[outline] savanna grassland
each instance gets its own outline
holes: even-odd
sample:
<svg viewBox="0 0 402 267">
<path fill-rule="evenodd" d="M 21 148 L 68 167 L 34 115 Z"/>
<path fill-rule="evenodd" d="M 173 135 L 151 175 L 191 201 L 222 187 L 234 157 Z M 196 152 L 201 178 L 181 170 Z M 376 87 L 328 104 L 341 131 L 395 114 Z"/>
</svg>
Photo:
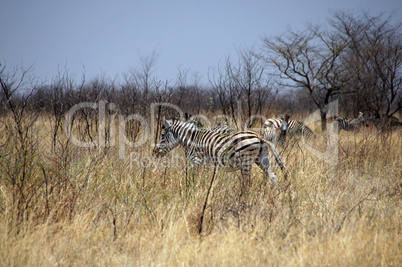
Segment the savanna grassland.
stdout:
<svg viewBox="0 0 402 267">
<path fill-rule="evenodd" d="M 187 167 L 180 149 L 166 158 L 156 159 L 152 157 L 153 138 L 149 138 L 142 146 L 134 148 L 127 146 L 123 152 L 119 146 L 117 125 L 115 134 L 116 142 L 113 146 L 80 147 L 68 140 L 64 126 L 57 127 L 55 119 L 42 114 L 36 119 L 28 118 L 17 125 L 11 115 L 2 116 L 0 143 L 0 261 L 2 266 L 79 266 L 98 265 L 121 266 L 146 265 L 195 265 L 326 266 L 398 266 L 402 261 L 402 135 L 400 131 L 378 133 L 376 129 L 366 128 L 356 132 L 344 132 L 339 133 L 337 162 L 333 164 L 311 154 L 300 140 L 293 139 L 282 153 L 288 169 L 287 180 L 274 162 L 274 169 L 279 181 L 276 186 L 265 179 L 261 170 L 254 165 L 252 173 L 252 185 L 248 194 L 240 195 L 241 173 L 217 169 L 214 183 L 209 188 L 215 170 L 209 166 L 194 172 Z M 79 140 L 98 139 L 97 126 L 89 127 L 88 121 L 77 119 L 72 130 Z M 308 143 L 320 151 L 325 151 L 324 137 L 318 132 L 317 140 Z M 204 209 L 204 204 L 209 191 L 209 195 Z"/>
</svg>

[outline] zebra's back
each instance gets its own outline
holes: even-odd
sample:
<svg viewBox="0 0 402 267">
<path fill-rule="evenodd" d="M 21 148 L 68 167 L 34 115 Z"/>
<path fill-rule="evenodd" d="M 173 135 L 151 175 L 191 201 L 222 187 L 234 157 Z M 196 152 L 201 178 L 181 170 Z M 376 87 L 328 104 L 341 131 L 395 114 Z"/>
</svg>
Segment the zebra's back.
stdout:
<svg viewBox="0 0 402 267">
<path fill-rule="evenodd" d="M 295 135 L 302 136 L 306 138 L 315 138 L 315 134 L 314 133 L 308 126 L 301 122 L 296 120 L 290 120 L 289 123 L 288 133 L 290 136 Z"/>
<path fill-rule="evenodd" d="M 193 149 L 204 158 L 204 161 L 208 163 L 216 163 L 222 167 L 229 167 L 233 169 L 240 168 L 242 163 L 249 161 L 256 157 L 261 146 L 261 139 L 257 133 L 250 131 L 241 131 L 230 134 L 222 134 L 218 132 L 208 131 L 204 131 L 197 142 L 196 140 L 193 144 Z"/>
</svg>

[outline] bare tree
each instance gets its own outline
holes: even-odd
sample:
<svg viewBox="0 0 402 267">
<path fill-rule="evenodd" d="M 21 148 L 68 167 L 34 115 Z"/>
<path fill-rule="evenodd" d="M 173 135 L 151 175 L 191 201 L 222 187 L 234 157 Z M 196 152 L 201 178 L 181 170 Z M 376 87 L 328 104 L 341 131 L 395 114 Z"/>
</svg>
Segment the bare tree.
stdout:
<svg viewBox="0 0 402 267">
<path fill-rule="evenodd" d="M 189 68 L 183 69 L 182 70 L 179 66 L 178 69 L 177 80 L 176 84 L 177 90 L 177 105 L 180 107 L 182 107 L 182 102 L 187 90 L 187 77 L 189 72 Z"/>
<path fill-rule="evenodd" d="M 392 21 L 393 16 L 384 17 L 384 15 L 375 16 L 371 16 L 367 13 L 363 13 L 359 16 L 345 11 L 333 11 L 330 22 L 333 28 L 339 33 L 339 37 L 347 44 L 347 63 L 346 67 L 355 74 L 351 87 L 359 103 L 363 103 L 365 110 L 380 115 L 380 113 L 390 116 L 401 110 L 402 106 L 402 30 L 401 23 L 393 24 Z"/>
<path fill-rule="evenodd" d="M 131 78 L 133 84 L 135 84 L 135 87 L 139 89 L 142 94 L 141 99 L 142 104 L 143 102 L 141 113 L 146 115 L 151 99 L 152 93 L 158 93 L 159 89 L 163 86 L 163 82 L 158 79 L 158 78 L 154 76 L 154 72 L 159 54 L 154 50 L 150 55 L 146 56 L 140 56 L 140 67 L 130 70 L 131 75 L 130 80 Z"/>
<path fill-rule="evenodd" d="M 343 67 L 344 60 L 343 55 L 346 47 L 346 43 L 338 37 L 338 34 L 327 31 L 319 26 L 310 25 L 307 30 L 300 32 L 289 30 L 286 34 L 272 38 L 267 37 L 263 39 L 263 44 L 264 51 L 261 56 L 268 64 L 278 71 L 280 77 L 286 86 L 307 89 L 311 98 L 320 111 L 321 116 L 322 130 L 326 130 L 326 107 L 333 97 L 344 92 L 343 89 L 346 84 L 354 75 Z"/>
<path fill-rule="evenodd" d="M 250 128 L 254 125 L 253 115 L 260 114 L 265 110 L 268 98 L 273 97 L 270 77 L 265 74 L 265 68 L 257 57 L 254 56 L 255 53 L 250 49 L 244 49 L 238 51 L 239 60 L 238 64 L 234 64 L 228 56 L 224 68 L 218 68 L 218 75 L 211 78 L 210 79 L 214 91 L 217 92 L 218 98 L 223 114 L 232 118 L 239 128 Z M 240 122 L 246 122 L 243 126 Z"/>
<path fill-rule="evenodd" d="M 58 133 L 62 130 L 64 121 L 65 114 L 69 108 L 67 94 L 72 92 L 74 89 L 74 81 L 69 76 L 67 69 L 64 74 L 59 73 L 58 77 L 55 77 L 53 82 L 49 89 L 50 103 L 51 110 L 54 117 L 54 121 L 52 127 L 53 138 L 52 139 L 52 147 L 55 152 L 56 150 Z"/>
<path fill-rule="evenodd" d="M 193 78 L 193 83 L 192 81 L 194 92 L 194 94 L 196 98 L 194 109 L 195 110 L 193 110 L 195 114 L 199 114 L 201 110 L 202 96 L 202 89 L 200 85 L 201 76 L 200 75 L 198 72 L 193 72 L 192 76 Z"/>
<path fill-rule="evenodd" d="M 216 95 L 215 99 L 219 106 L 225 118 L 232 118 L 236 126 L 237 124 L 237 113 L 236 115 L 237 109 L 236 107 L 237 103 L 237 99 L 238 91 L 232 78 L 231 71 L 232 67 L 232 63 L 228 57 L 226 60 L 225 66 L 223 67 L 218 66 L 217 71 L 214 71 L 209 78 L 209 80 L 212 85 L 212 95 Z"/>
</svg>

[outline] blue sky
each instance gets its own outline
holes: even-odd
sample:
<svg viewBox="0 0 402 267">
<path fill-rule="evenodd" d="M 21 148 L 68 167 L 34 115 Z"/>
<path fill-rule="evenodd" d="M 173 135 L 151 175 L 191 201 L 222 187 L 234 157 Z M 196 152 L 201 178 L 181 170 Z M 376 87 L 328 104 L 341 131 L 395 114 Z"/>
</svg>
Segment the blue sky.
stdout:
<svg viewBox="0 0 402 267">
<path fill-rule="evenodd" d="M 159 80 L 175 82 L 179 69 L 190 69 L 188 78 L 191 83 L 193 73 L 197 73 L 202 79 L 202 83 L 206 83 L 209 68 L 217 67 L 220 60 L 224 60 L 227 56 L 236 57 L 236 49 L 254 46 L 259 49 L 261 37 L 284 33 L 288 27 L 295 29 L 303 29 L 306 23 L 325 23 L 330 9 L 348 9 L 354 11 L 364 10 L 375 16 L 382 12 L 388 13 L 395 11 L 395 17 L 402 22 L 402 2 L 398 0 L 303 0 L 284 0 L 280 1 L 262 0 L 239 1 L 235 0 L 162 1 L 150 0 L 116 0 L 112 1 L 72 0 L 68 1 L 50 0 L 7 0 L 0 5 L 0 62 L 10 70 L 17 66 L 34 67 L 33 74 L 42 80 L 49 82 L 61 71 L 66 68 L 73 77 L 80 80 L 85 68 L 86 80 L 102 75 L 112 79 L 122 79 L 124 74 L 139 66 L 140 56 L 147 57 L 155 51 L 158 55 L 155 65 L 154 74 Z"/>
</svg>

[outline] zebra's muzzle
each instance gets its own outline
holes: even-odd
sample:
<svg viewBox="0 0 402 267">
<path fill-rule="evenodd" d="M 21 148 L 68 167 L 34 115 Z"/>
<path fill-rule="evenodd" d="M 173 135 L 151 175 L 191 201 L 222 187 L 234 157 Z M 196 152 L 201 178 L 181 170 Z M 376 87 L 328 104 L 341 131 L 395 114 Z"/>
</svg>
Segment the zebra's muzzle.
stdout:
<svg viewBox="0 0 402 267">
<path fill-rule="evenodd" d="M 161 157 L 165 155 L 167 153 L 165 152 L 164 151 L 164 150 L 158 147 L 155 147 L 152 152 L 152 155 L 157 157 Z"/>
</svg>

